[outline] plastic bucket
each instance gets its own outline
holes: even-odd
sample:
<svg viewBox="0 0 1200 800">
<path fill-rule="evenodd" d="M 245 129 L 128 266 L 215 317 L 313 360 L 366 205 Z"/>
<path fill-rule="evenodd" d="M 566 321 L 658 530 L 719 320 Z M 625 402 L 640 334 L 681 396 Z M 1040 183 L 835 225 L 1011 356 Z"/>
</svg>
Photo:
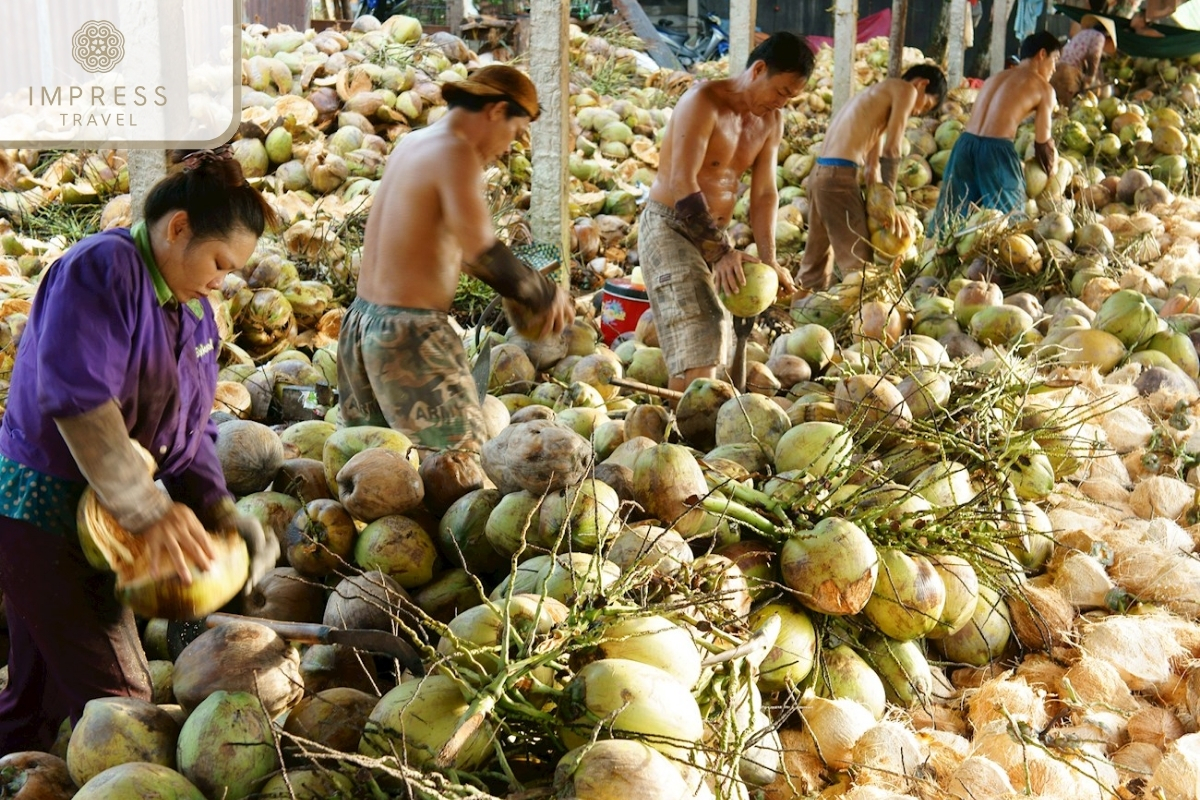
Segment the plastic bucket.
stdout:
<svg viewBox="0 0 1200 800">
<path fill-rule="evenodd" d="M 614 278 L 606 281 L 601 293 L 600 323 L 601 333 L 606 344 L 611 345 L 620 335 L 634 332 L 641 315 L 651 307 L 644 288 L 634 285 L 629 278 Z"/>
</svg>

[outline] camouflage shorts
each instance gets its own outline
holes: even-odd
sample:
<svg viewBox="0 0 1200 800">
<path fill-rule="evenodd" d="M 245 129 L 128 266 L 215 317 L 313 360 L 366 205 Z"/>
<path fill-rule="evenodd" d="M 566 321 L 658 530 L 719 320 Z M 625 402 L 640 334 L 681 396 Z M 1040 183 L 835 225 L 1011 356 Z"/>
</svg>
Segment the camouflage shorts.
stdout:
<svg viewBox="0 0 1200 800">
<path fill-rule="evenodd" d="M 450 326 L 445 312 L 378 305 L 356 298 L 343 320 L 338 345 L 338 378 L 341 416 L 346 426 L 367 425 L 390 427 L 408 434 L 419 444 L 438 449 L 455 448 L 479 451 L 487 435 L 477 389 L 462 342 Z"/>
<path fill-rule="evenodd" d="M 731 316 L 719 299 L 714 284 L 711 271 L 695 244 L 684 234 L 673 209 L 654 201 L 648 201 L 640 218 L 638 244 L 640 264 L 660 343 L 671 376 L 681 376 L 689 369 L 729 365 L 734 346 Z"/>
</svg>

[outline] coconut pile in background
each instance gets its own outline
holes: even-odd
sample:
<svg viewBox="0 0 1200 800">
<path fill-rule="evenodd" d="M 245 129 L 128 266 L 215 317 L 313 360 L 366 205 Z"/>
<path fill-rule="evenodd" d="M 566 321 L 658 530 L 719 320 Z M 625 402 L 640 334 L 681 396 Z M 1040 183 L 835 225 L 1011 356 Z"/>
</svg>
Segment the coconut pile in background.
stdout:
<svg viewBox="0 0 1200 800">
<path fill-rule="evenodd" d="M 767 314 L 750 341 L 747 394 L 721 381 L 696 381 L 672 412 L 651 390 L 668 382 L 652 319 L 609 349 L 586 312 L 558 341 L 529 341 L 475 322 L 489 295 L 465 280 L 457 298 L 469 350 L 492 339 L 483 460 L 418 450 L 404 434 L 381 428 L 339 429 L 336 407 L 322 420 L 280 424 L 284 387 L 336 382 L 336 334 L 353 290 L 363 226 L 389 150 L 404 134 L 445 114 L 438 83 L 462 79 L 478 59 L 461 41 L 401 17 L 359 20 L 352 32 L 247 29 L 243 39 L 244 111 L 234 153 L 287 222 L 213 298 L 224 340 L 218 391 L 219 451 L 230 491 L 281 540 L 281 563 L 239 611 L 270 619 L 392 631 L 419 650 L 427 676 L 340 645 L 293 646 L 261 624 L 223 625 L 193 638 L 157 618 L 143 628 L 155 685 L 155 701 L 97 700 L 50 753 L 0 759 L 0 775 L 15 797 L 144 797 L 151 788 L 190 798 L 370 796 L 648 798 L 1188 798 L 1200 796 L 1200 644 L 1197 539 L 1200 225 L 1190 188 L 1200 149 L 1196 62 L 1112 60 L 1116 97 L 1083 96 L 1054 122 L 1061 159 L 1053 176 L 1024 159 L 1029 200 L 1020 218 L 981 211 L 937 238 L 896 239 L 871 221 L 876 264 Z M 636 268 L 637 206 L 652 181 L 669 109 L 695 76 L 646 69 L 627 33 L 572 31 L 572 284 L 580 295 Z M 124 153 L 16 153 L 18 176 L 0 200 L 11 221 L 0 237 L 0 337 L 7 370 L 39 277 L 69 244 L 94 229 L 130 222 Z M 785 112 L 777 232 L 782 260 L 793 266 L 804 244 L 805 185 L 831 104 L 831 51 L 823 49 L 808 91 Z M 956 89 L 938 114 L 909 124 L 898 194 L 914 224 L 936 203 L 938 180 L 974 95 Z M 520 145 L 486 175 L 496 223 L 512 243 L 527 242 L 529 155 Z M 887 43 L 860 45 L 854 78 L 861 86 L 882 79 Z M 735 207 L 734 238 L 751 246 L 746 194 Z M 1032 156 L 1030 126 L 1018 132 L 1018 150 Z"/>
</svg>

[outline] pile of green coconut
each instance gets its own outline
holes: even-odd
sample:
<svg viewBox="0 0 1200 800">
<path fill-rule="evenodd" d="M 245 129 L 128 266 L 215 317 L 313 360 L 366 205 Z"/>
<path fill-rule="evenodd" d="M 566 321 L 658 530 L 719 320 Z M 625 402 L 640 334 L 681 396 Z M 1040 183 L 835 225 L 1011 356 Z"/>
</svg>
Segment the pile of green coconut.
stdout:
<svg viewBox="0 0 1200 800">
<path fill-rule="evenodd" d="M 1021 217 L 979 212 L 939 237 L 873 238 L 877 263 L 799 301 L 777 300 L 769 269 L 726 304 L 761 321 L 750 339 L 745 390 L 711 379 L 673 395 L 651 314 L 624 341 L 602 342 L 588 302 L 562 338 L 532 342 L 474 314 L 462 332 L 470 353 L 490 343 L 486 442 L 480 455 L 424 449 L 397 430 L 342 426 L 335 405 L 323 419 L 283 419 L 285 388 L 336 384 L 337 333 L 355 278 L 362 223 L 392 144 L 443 113 L 438 83 L 462 78 L 477 56 L 454 37 L 423 35 L 413 19 L 361 20 L 351 32 L 248 29 L 243 41 L 245 95 L 236 155 L 289 221 L 213 299 L 224 337 L 217 408 L 218 449 L 230 491 L 281 542 L 281 561 L 246 601 L 197 581 L 189 607 L 252 617 L 213 626 L 186 621 L 157 595 L 135 597 L 155 696 L 95 700 L 49 752 L 0 758 L 0 795 L 23 798 L 561 797 L 566 798 L 1194 798 L 1200 793 L 1197 527 L 1200 287 L 1200 208 L 1187 191 L 1197 150 L 1197 62 L 1112 60 L 1113 97 L 1083 96 L 1055 122 L 1061 165 L 1051 177 L 1026 158 L 1028 202 Z M 575 289 L 580 295 L 637 266 L 636 201 L 654 178 L 658 139 L 690 75 L 645 69 L 624 32 L 572 33 L 574 134 L 570 196 Z M 45 236 L 39 220 L 68 206 L 97 227 L 129 223 L 124 153 L 52 154 L 20 151 L 17 181 L 6 194 L 0 337 L 9 366 L 39 277 L 81 231 Z M 810 89 L 787 113 L 776 230 L 785 260 L 803 250 L 806 178 L 828 117 L 830 53 L 822 50 Z M 910 123 L 900 196 L 915 222 L 936 202 L 937 182 L 973 97 L 958 89 L 937 115 Z M 529 156 L 519 147 L 488 174 L 498 224 L 514 244 L 529 239 L 520 214 L 528 198 Z M 314 640 L 313 626 L 385 632 L 411 648 L 416 661 Z M 886 46 L 860 45 L 855 79 L 863 86 L 882 77 Z M 751 244 L 743 196 L 734 237 Z"/>
</svg>

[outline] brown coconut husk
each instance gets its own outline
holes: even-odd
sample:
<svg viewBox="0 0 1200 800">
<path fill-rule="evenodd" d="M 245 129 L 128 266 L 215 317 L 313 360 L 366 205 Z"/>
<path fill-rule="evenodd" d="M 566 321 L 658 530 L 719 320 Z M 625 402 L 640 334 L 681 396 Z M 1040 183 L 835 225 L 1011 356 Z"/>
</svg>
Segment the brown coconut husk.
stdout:
<svg viewBox="0 0 1200 800">
<path fill-rule="evenodd" d="M 945 786 L 950 778 L 961 766 L 970 753 L 970 741 L 962 734 L 936 730 L 923 730 L 918 732 L 918 738 L 927 754 L 924 767 L 931 780 L 939 786 Z"/>
<path fill-rule="evenodd" d="M 973 756 L 966 759 L 944 784 L 944 788 L 951 798 L 1001 798 L 1013 793 L 1013 785 L 1006 772 L 1001 766 L 983 756 Z"/>
<path fill-rule="evenodd" d="M 987 682 L 967 695 L 968 712 L 967 718 L 973 728 L 979 731 L 991 723 L 1012 720 L 1024 721 L 1037 731 L 1045 729 L 1050 719 L 1045 706 L 1046 693 L 1032 687 L 1022 678 L 1014 678 L 1010 671 L 999 678 Z"/>
<path fill-rule="evenodd" d="M 1060 548 L 1052 557 L 1047 566 L 1047 573 L 1065 601 L 1078 610 L 1107 609 L 1111 591 L 1116 587 L 1104 567 L 1097 559 L 1086 553 L 1072 550 L 1065 550 Z"/>
<path fill-rule="evenodd" d="M 1158 517 L 1179 521 L 1194 505 L 1196 489 L 1178 478 L 1162 475 L 1155 475 L 1141 480 L 1135 487 L 1129 499 L 1130 506 L 1137 516 L 1147 520 Z"/>
<path fill-rule="evenodd" d="M 1048 650 L 1053 646 L 1067 644 L 1073 635 L 1076 615 L 1074 608 L 1051 582 L 1047 576 L 1040 576 L 1021 585 L 1018 592 L 1010 598 L 1008 603 L 1013 631 L 1020 643 L 1029 650 Z"/>
<path fill-rule="evenodd" d="M 1081 625 L 1080 648 L 1091 655 L 1111 663 L 1130 690 L 1137 692 L 1157 690 L 1175 673 L 1175 665 L 1189 653 L 1179 640 L 1178 632 L 1191 624 L 1170 614 L 1160 613 L 1140 616 L 1109 616 L 1098 622 Z"/>
<path fill-rule="evenodd" d="M 799 729 L 784 727 L 779 732 L 782 749 L 782 769 L 776 779 L 769 785 L 761 789 L 763 800 L 786 800 L 815 793 L 827 785 L 827 781 L 824 776 L 825 767 L 818 755 L 812 751 L 810 738 Z"/>
<path fill-rule="evenodd" d="M 1129 547 L 1116 553 L 1109 573 L 1117 584 L 1134 598 L 1161 605 L 1175 613 L 1193 619 L 1200 618 L 1200 564 L 1189 554 L 1147 544 Z"/>
<path fill-rule="evenodd" d="M 908 713 L 914 729 L 924 733 L 941 733 L 962 736 L 966 736 L 969 729 L 963 710 L 950 706 L 935 704 L 927 704 L 911 709 Z"/>
<path fill-rule="evenodd" d="M 1148 706 L 1132 714 L 1127 721 L 1126 727 L 1128 738 L 1131 743 L 1145 743 L 1163 751 L 1169 744 L 1183 735 L 1186 731 L 1182 721 L 1171 709 L 1155 706 Z"/>
<path fill-rule="evenodd" d="M 1068 668 L 1062 677 L 1056 693 L 1074 703 L 1090 706 L 1103 706 L 1131 712 L 1138 710 L 1141 706 L 1132 694 L 1115 666 L 1104 660 L 1085 654 L 1077 663 Z"/>
<path fill-rule="evenodd" d="M 1079 489 L 1088 497 L 1100 505 L 1105 506 L 1112 511 L 1121 512 L 1122 516 L 1132 516 L 1133 512 L 1129 505 L 1130 492 L 1127 481 L 1122 482 L 1106 476 L 1085 479 L 1079 485 Z"/>
<path fill-rule="evenodd" d="M 1163 757 L 1163 751 L 1146 742 L 1130 742 L 1117 750 L 1109 759 L 1118 771 L 1119 786 L 1128 787 L 1131 781 L 1138 781 L 1139 785 L 1149 777 L 1161 762 Z"/>
<path fill-rule="evenodd" d="M 1057 696 L 1057 689 L 1068 666 L 1044 653 L 1033 652 L 1026 655 L 1014 671 L 1014 676 L 1024 679 L 1032 688 L 1046 693 L 1045 703 L 1047 714 L 1053 719 L 1066 712 L 1070 707 Z"/>
</svg>

